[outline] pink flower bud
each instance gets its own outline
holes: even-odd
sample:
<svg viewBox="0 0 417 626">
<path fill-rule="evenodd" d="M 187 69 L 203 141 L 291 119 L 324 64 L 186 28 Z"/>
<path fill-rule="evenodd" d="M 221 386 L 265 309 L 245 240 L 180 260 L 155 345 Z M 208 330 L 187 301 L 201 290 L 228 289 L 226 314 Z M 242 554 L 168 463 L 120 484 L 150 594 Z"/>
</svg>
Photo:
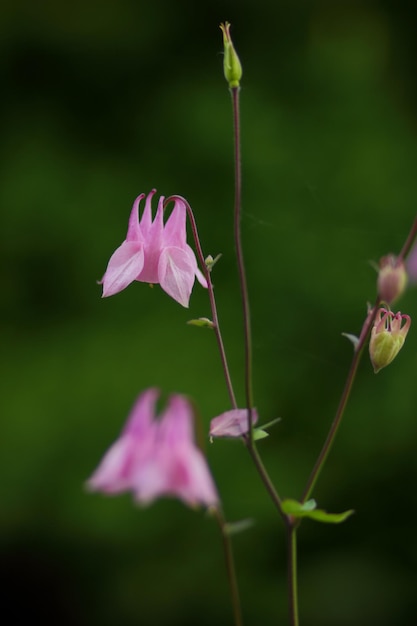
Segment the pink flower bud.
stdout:
<svg viewBox="0 0 417 626">
<path fill-rule="evenodd" d="M 232 437 L 230 438 L 240 437 L 248 432 L 248 409 L 232 409 L 221 414 L 211 420 L 209 433 L 211 437 Z M 252 424 L 256 424 L 258 417 L 257 411 L 254 407 L 252 410 Z"/>
<path fill-rule="evenodd" d="M 394 255 L 388 255 L 381 258 L 379 264 L 379 271 L 377 285 L 378 293 L 382 301 L 390 304 L 399 297 L 401 296 L 404 291 L 407 284 L 407 274 L 404 262 L 402 261 L 398 261 Z"/>
</svg>

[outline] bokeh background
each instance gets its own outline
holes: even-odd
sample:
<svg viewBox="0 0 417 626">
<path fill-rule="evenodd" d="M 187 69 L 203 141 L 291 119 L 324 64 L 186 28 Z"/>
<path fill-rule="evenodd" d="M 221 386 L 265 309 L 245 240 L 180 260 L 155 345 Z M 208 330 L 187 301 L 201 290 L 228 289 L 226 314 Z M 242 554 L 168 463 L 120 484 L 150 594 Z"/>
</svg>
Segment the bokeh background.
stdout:
<svg viewBox="0 0 417 626">
<path fill-rule="evenodd" d="M 199 407 L 206 432 L 210 418 L 229 407 L 213 334 L 185 325 L 189 318 L 210 315 L 206 293 L 196 285 L 188 312 L 156 288 L 137 283 L 116 296 L 102 301 L 98 284 L 111 254 L 124 238 L 133 198 L 155 186 L 162 195 L 183 194 L 194 207 L 205 254 L 223 253 L 214 275 L 220 315 L 238 397 L 243 404 L 242 333 L 232 235 L 233 172 L 230 98 L 222 74 L 220 21 L 228 19 L 244 66 L 242 117 L 244 196 L 243 230 L 253 318 L 256 405 L 263 421 L 283 417 L 259 449 L 283 497 L 299 497 L 336 409 L 351 357 L 351 346 L 341 332 L 359 333 L 368 302 L 375 298 L 375 272 L 369 263 L 401 248 L 416 212 L 417 120 L 415 6 L 394 0 L 350 2 L 133 0 L 38 2 L 5 0 L 0 7 L 1 230 L 0 529 L 2 610 L 8 624 L 25 622 L 69 626 L 182 626 L 232 623 L 220 536 L 213 520 L 174 501 L 160 501 L 145 510 L 134 506 L 129 495 L 112 499 L 86 493 L 84 483 L 119 432 L 137 393 L 149 386 L 192 395 Z M 416 616 L 417 340 L 413 326 L 403 351 L 391 366 L 375 376 L 365 355 L 339 437 L 314 495 L 320 506 L 334 512 L 354 507 L 356 514 L 341 526 L 327 527 L 306 521 L 300 531 L 300 609 L 302 626 L 413 625 Z M 230 521 L 251 517 L 256 524 L 234 540 L 246 624 L 287 624 L 284 531 L 240 442 L 207 442 L 207 454 Z M 397 306 L 412 316 L 417 314 L 417 292 L 411 288 Z"/>
</svg>

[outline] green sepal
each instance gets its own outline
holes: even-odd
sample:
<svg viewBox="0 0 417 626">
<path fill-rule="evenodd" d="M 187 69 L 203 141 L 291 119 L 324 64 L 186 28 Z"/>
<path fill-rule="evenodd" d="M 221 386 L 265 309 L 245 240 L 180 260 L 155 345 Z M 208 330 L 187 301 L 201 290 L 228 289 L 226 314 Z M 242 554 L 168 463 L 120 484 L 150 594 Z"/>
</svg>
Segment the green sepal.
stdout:
<svg viewBox="0 0 417 626">
<path fill-rule="evenodd" d="M 197 327 L 214 329 L 214 324 L 210 319 L 206 318 L 197 318 L 199 319 L 193 319 L 186 322 L 188 323 L 186 324 L 195 326 Z"/>
<path fill-rule="evenodd" d="M 316 508 L 316 500 L 311 499 L 303 503 L 297 501 L 293 499 L 287 499 L 282 502 L 282 509 L 285 514 L 298 518 L 302 518 L 307 517 L 316 521 L 324 523 L 331 523 L 335 524 L 343 522 L 354 513 L 354 510 L 349 510 L 338 514 L 328 513 L 326 511 Z"/>
<path fill-rule="evenodd" d="M 253 438 L 255 441 L 263 439 L 269 436 L 269 432 L 268 434 L 263 428 L 254 428 L 253 431 Z"/>
</svg>

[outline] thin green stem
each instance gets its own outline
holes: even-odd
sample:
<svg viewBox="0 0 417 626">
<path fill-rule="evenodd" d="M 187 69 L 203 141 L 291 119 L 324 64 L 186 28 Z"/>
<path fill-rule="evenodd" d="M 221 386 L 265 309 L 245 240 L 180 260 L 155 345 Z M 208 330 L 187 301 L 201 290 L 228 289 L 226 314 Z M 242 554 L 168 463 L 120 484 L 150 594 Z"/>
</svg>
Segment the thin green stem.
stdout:
<svg viewBox="0 0 417 626">
<path fill-rule="evenodd" d="M 235 626 L 241 626 L 243 625 L 240 601 L 233 553 L 231 539 L 227 529 L 227 524 L 220 509 L 215 509 L 215 515 L 221 531 L 223 541 L 223 545 L 226 567 L 230 590 Z"/>
<path fill-rule="evenodd" d="M 350 367 L 336 413 L 325 441 L 311 473 L 308 480 L 302 496 L 302 502 L 304 502 L 309 498 L 311 494 L 332 447 L 341 422 L 343 417 L 362 354 L 365 343 L 375 318 L 380 300 L 379 295 L 375 304 L 369 311 L 362 328 L 358 343 L 356 346 Z"/>
<path fill-rule="evenodd" d="M 233 116 L 234 144 L 234 171 L 235 187 L 234 210 L 234 237 L 240 289 L 241 295 L 244 332 L 245 366 L 245 387 L 246 407 L 248 410 L 248 431 L 252 439 L 253 407 L 252 366 L 252 346 L 250 312 L 249 300 L 241 234 L 241 190 L 242 186 L 241 165 L 240 126 L 239 87 L 231 88 Z"/>
<path fill-rule="evenodd" d="M 404 261 L 409 252 L 414 241 L 417 235 L 417 215 L 410 230 L 409 234 L 399 255 L 398 256 L 398 260 Z"/>
<path fill-rule="evenodd" d="M 247 434 L 243 438 L 246 446 L 254 464 L 266 488 L 266 489 L 284 522 L 287 523 L 288 517 L 283 511 L 282 506 L 282 501 L 263 463 L 255 444 Z"/>
<path fill-rule="evenodd" d="M 217 311 L 217 307 L 215 298 L 214 289 L 211 279 L 211 274 L 206 264 L 199 237 L 196 223 L 192 209 L 187 200 L 181 196 L 177 195 L 173 195 L 166 199 L 165 205 L 172 201 L 179 201 L 183 202 L 186 208 L 189 219 L 199 261 L 207 282 L 210 305 L 212 317 L 213 329 L 215 333 L 229 397 L 233 408 L 237 408 L 237 404 L 229 368 L 225 349 L 223 341 Z"/>
<path fill-rule="evenodd" d="M 288 581 L 289 603 L 290 626 L 299 626 L 298 608 L 297 557 L 297 523 L 291 522 L 287 524 L 288 540 Z"/>
</svg>

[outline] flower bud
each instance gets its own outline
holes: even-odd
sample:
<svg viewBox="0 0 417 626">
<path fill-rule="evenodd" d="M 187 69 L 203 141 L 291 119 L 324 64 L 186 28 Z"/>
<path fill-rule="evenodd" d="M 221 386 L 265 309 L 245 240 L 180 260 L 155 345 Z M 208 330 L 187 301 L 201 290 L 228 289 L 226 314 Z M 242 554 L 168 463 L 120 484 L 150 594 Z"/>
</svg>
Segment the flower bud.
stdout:
<svg viewBox="0 0 417 626">
<path fill-rule="evenodd" d="M 369 349 L 371 362 L 375 373 L 379 372 L 383 368 L 390 364 L 394 359 L 402 347 L 411 324 L 411 318 L 407 315 L 403 315 L 399 312 L 395 314 L 391 311 L 384 308 L 380 308 L 376 316 L 373 328 L 372 327 Z M 403 319 L 406 323 L 402 326 Z"/>
<path fill-rule="evenodd" d="M 378 294 L 382 301 L 390 304 L 400 296 L 401 296 L 405 289 L 407 282 L 407 274 L 404 262 L 402 260 L 397 262 L 397 258 L 393 254 L 381 257 L 379 264 L 379 271 L 377 283 Z"/>
<path fill-rule="evenodd" d="M 219 25 L 223 33 L 224 55 L 224 74 L 230 88 L 234 88 L 239 87 L 242 74 L 242 67 L 238 56 L 232 42 L 230 34 L 230 23 L 226 22 Z"/>
</svg>

